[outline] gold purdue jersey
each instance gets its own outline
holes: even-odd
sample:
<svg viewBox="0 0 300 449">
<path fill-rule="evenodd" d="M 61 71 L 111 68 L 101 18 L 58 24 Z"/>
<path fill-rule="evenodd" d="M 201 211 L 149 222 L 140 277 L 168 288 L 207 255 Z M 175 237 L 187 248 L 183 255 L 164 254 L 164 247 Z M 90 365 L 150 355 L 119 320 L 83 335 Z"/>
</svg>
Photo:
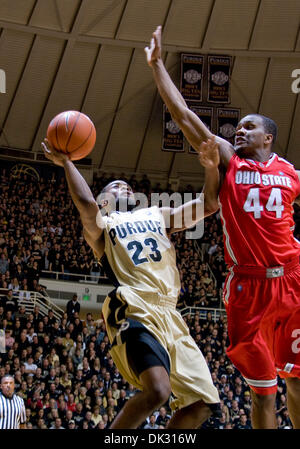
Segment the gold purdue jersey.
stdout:
<svg viewBox="0 0 300 449">
<path fill-rule="evenodd" d="M 176 264 L 176 252 L 166 233 L 164 218 L 158 207 L 140 209 L 132 212 L 114 212 L 103 218 L 105 223 L 104 235 L 105 241 L 105 253 L 108 263 L 108 267 L 105 261 L 101 261 L 107 272 L 112 270 L 114 277 L 114 283 L 119 286 L 126 286 L 134 290 L 157 293 L 174 298 L 178 297 L 180 286 L 179 273 Z M 111 272 L 106 273 L 112 277 Z"/>
</svg>

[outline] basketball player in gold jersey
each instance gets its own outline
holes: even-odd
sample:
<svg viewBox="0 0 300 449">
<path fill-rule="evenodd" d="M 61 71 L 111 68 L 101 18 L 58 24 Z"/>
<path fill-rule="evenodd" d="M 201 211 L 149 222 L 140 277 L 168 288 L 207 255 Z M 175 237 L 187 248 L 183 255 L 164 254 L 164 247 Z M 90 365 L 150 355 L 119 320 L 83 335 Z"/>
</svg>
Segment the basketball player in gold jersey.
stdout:
<svg viewBox="0 0 300 449">
<path fill-rule="evenodd" d="M 176 307 L 180 286 L 179 274 L 176 265 L 176 252 L 168 237 L 173 233 L 193 226 L 204 217 L 195 217 L 196 208 L 203 199 L 201 197 L 176 208 L 158 208 L 157 206 L 124 212 L 118 211 L 118 204 L 125 199 L 128 204 L 133 203 L 134 197 L 133 191 L 127 183 L 119 180 L 111 182 L 102 192 L 104 198 L 99 205 L 107 211 L 109 215 L 103 216 L 87 184 L 67 155 L 55 151 L 46 140 L 42 144 L 46 158 L 64 168 L 71 196 L 80 214 L 85 238 L 114 281 L 116 288 L 106 299 L 102 310 L 110 342 L 112 346 L 110 352 L 115 363 L 124 378 L 141 391 L 128 401 L 113 421 L 111 428 L 127 429 L 136 428 L 156 409 L 167 401 L 172 392 L 171 408 L 174 412 L 169 424 L 168 428 L 199 428 L 219 406 L 219 398 L 217 390 L 213 384 L 208 367 L 202 354 L 192 338 L 186 325 Z M 184 217 L 184 223 L 179 228 L 177 224 L 179 215 Z M 204 216 L 213 212 L 204 207 Z"/>
</svg>

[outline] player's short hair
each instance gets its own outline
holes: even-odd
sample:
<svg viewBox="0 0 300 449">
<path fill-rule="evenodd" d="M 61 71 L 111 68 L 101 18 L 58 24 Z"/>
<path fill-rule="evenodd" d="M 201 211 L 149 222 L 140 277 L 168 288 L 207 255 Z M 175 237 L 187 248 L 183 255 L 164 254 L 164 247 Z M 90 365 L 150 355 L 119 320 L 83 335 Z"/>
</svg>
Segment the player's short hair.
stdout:
<svg viewBox="0 0 300 449">
<path fill-rule="evenodd" d="M 109 189 L 110 185 L 117 182 L 122 182 L 128 185 L 129 187 L 129 184 L 125 181 L 121 179 L 117 179 L 115 180 L 114 180 L 108 183 L 101 191 L 99 195 L 106 193 Z"/>
<path fill-rule="evenodd" d="M 103 207 L 99 199 L 101 198 L 103 201 L 105 198 L 105 194 L 108 190 L 108 189 L 112 182 L 115 182 L 113 181 L 109 183 L 100 191 L 100 192 L 97 198 L 97 201 L 100 211 Z"/>
<path fill-rule="evenodd" d="M 276 141 L 278 132 L 278 128 L 276 123 L 275 122 L 275 121 L 270 118 L 260 114 L 250 114 L 259 117 L 262 119 L 263 125 L 266 133 L 271 134 L 272 134 L 273 138 L 272 144 L 273 146 Z"/>
<path fill-rule="evenodd" d="M 100 192 L 97 198 L 97 202 L 100 210 L 104 207 L 101 204 L 99 199 L 101 198 L 103 201 L 105 198 L 105 193 L 109 190 L 110 185 L 117 182 L 122 182 L 126 184 L 131 188 L 129 184 L 125 181 L 121 179 L 117 179 L 108 183 Z M 104 208 L 105 210 L 105 207 Z"/>
</svg>

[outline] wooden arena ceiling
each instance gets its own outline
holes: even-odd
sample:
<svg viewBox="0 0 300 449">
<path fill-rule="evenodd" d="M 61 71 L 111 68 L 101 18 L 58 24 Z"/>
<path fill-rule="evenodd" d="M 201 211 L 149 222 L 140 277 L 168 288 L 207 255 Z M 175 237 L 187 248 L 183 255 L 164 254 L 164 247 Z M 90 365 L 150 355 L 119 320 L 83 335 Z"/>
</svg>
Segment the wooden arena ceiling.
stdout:
<svg viewBox="0 0 300 449">
<path fill-rule="evenodd" d="M 70 109 L 82 110 L 92 118 L 97 128 L 97 144 L 91 156 L 94 168 L 117 173 L 121 171 L 154 174 L 164 177 L 202 178 L 202 170 L 193 154 L 175 154 L 161 151 L 162 124 L 162 103 L 152 79 L 152 74 L 145 61 L 144 50 L 156 25 L 163 25 L 163 57 L 173 79 L 178 85 L 180 73 L 180 53 L 185 52 L 204 54 L 224 54 L 233 56 L 231 95 L 231 107 L 240 107 L 242 116 L 250 112 L 259 112 L 272 117 L 279 125 L 279 136 L 275 151 L 288 159 L 300 169 L 300 97 L 291 91 L 291 72 L 300 67 L 300 35 L 299 30 L 300 0 L 0 0 L 0 68 L 6 72 L 6 94 L 0 94 L 0 146 L 40 153 L 40 143 L 44 136 L 50 119 L 59 112 Z"/>
</svg>

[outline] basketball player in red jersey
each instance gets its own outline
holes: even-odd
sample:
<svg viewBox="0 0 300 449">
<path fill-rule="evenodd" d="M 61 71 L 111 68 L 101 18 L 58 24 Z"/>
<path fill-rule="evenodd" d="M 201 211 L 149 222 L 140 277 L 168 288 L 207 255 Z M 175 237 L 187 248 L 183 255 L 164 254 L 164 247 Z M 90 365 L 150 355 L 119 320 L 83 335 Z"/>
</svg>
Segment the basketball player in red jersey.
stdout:
<svg viewBox="0 0 300 449">
<path fill-rule="evenodd" d="M 230 343 L 227 353 L 246 380 L 252 390 L 252 428 L 276 428 L 275 403 L 277 388 L 277 374 L 285 378 L 288 392 L 288 409 L 294 428 L 300 428 L 300 267 L 299 263 L 300 243 L 293 237 L 293 202 L 300 202 L 300 177 L 292 165 L 272 152 L 272 146 L 276 138 L 277 126 L 271 119 L 257 114 L 248 115 L 241 120 L 236 129 L 235 147 L 222 138 L 213 135 L 194 113 L 188 107 L 167 73 L 161 58 L 161 26 L 154 33 L 149 47 L 145 49 L 148 63 L 152 68 L 157 87 L 173 118 L 191 144 L 199 153 L 200 162 L 205 166 L 205 179 L 214 179 L 214 188 L 204 192 L 206 201 L 220 208 L 224 234 L 225 255 L 229 270 L 224 289 L 224 300 L 227 311 Z"/>
</svg>

